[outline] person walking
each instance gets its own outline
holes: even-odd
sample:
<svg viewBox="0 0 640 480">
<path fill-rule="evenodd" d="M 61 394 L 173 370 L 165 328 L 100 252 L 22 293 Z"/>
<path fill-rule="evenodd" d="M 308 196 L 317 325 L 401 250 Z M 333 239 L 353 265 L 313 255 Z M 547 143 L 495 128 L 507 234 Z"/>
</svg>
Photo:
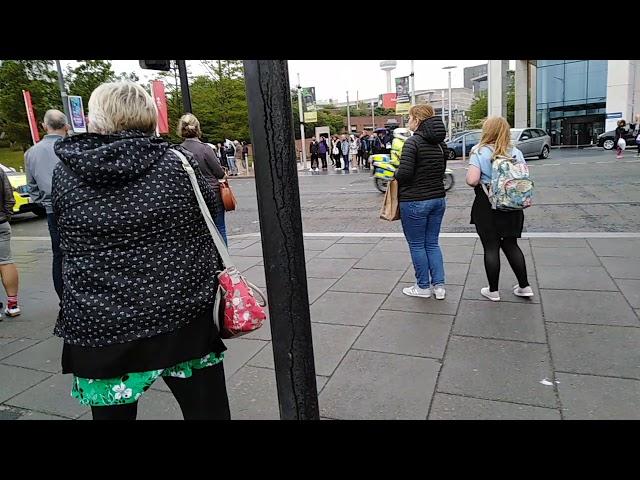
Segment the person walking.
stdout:
<svg viewBox="0 0 640 480">
<path fill-rule="evenodd" d="M 438 300 L 445 299 L 445 276 L 443 256 L 439 243 L 439 234 L 446 207 L 443 179 L 446 163 L 446 146 L 443 142 L 446 135 L 446 129 L 440 117 L 435 116 L 432 106 L 425 104 L 410 107 L 408 128 L 415 133 L 407 139 L 403 146 L 399 166 L 394 175 L 398 183 L 398 194 L 400 205 L 400 214 L 403 231 L 409 247 L 416 278 L 416 285 L 402 289 L 405 295 L 418 297 L 429 298 L 433 293 Z"/>
<path fill-rule="evenodd" d="M 21 309 L 18 302 L 19 277 L 17 268 L 12 257 L 11 244 L 11 236 L 12 230 L 9 222 L 13 213 L 13 208 L 15 204 L 15 199 L 13 195 L 13 188 L 4 170 L 0 169 L 0 275 L 7 297 L 7 305 L 2 313 L 9 317 L 15 317 L 21 315 Z"/>
<path fill-rule="evenodd" d="M 45 114 L 42 125 L 46 133 L 42 140 L 30 148 L 25 153 L 25 168 L 31 203 L 42 205 L 45 209 L 52 248 L 53 257 L 52 264 L 52 273 L 54 288 L 59 299 L 62 300 L 63 290 L 62 268 L 63 254 L 60 244 L 60 239 L 51 201 L 51 188 L 54 169 L 59 162 L 59 160 L 54 151 L 54 146 L 56 142 L 66 137 L 68 130 L 68 121 L 64 113 L 57 110 L 48 110 Z"/>
<path fill-rule="evenodd" d="M 181 146 L 190 152 L 198 163 L 200 170 L 213 189 L 214 197 L 214 210 L 211 211 L 215 225 L 226 243 L 227 239 L 225 219 L 225 210 L 221 197 L 219 180 L 225 179 L 226 175 L 213 149 L 199 139 L 202 135 L 200 123 L 196 116 L 190 113 L 182 116 L 179 120 L 177 128 L 177 135 L 184 139 Z"/>
<path fill-rule="evenodd" d="M 340 143 L 340 148 L 342 156 L 344 162 L 344 166 L 343 170 L 349 173 L 349 166 L 350 144 L 348 139 L 346 135 L 342 135 Z"/>
<path fill-rule="evenodd" d="M 327 162 L 328 145 L 327 144 L 326 137 L 321 135 L 320 140 L 318 144 L 318 154 L 319 158 L 322 162 L 322 166 L 323 170 L 327 170 L 328 167 Z"/>
<path fill-rule="evenodd" d="M 318 143 L 315 137 L 312 137 L 309 146 L 309 151 L 311 159 L 311 166 L 310 171 L 314 171 L 319 172 L 318 163 Z"/>
<path fill-rule="evenodd" d="M 68 137 L 55 143 L 54 149 L 61 162 L 55 169 L 52 187 L 52 202 L 65 255 L 63 266 L 64 288 L 61 310 L 53 334 L 63 338 L 62 373 L 73 374 L 71 394 L 81 405 L 90 406 L 94 420 L 135 420 L 140 399 L 161 375 L 177 401 L 186 420 L 230 419 L 223 364 L 225 347 L 212 320 L 215 296 L 218 286 L 217 274 L 223 266 L 200 209 L 188 175 L 172 148 L 179 150 L 194 168 L 200 189 L 209 209 L 214 211 L 215 201 L 212 187 L 202 174 L 192 154 L 181 146 L 173 146 L 164 139 L 156 136 L 157 112 L 154 101 L 141 85 L 131 82 L 104 83 L 93 91 L 88 102 L 89 134 Z"/>
<path fill-rule="evenodd" d="M 615 135 L 614 140 L 616 148 L 616 159 L 623 159 L 623 153 L 626 147 L 625 132 L 626 134 L 626 121 L 622 119 L 617 122 L 617 126 L 615 130 Z"/>
<path fill-rule="evenodd" d="M 485 188 L 492 180 L 492 163 L 497 156 L 513 158 L 515 162 L 525 162 L 522 152 L 511 145 L 510 126 L 506 119 L 499 117 L 491 117 L 484 121 L 480 142 L 471 150 L 466 180 L 466 184 L 474 188 L 475 196 L 471 211 L 471 222 L 475 227 L 484 249 L 484 264 L 489 286 L 481 288 L 481 295 L 493 301 L 499 301 L 500 249 L 503 251 L 519 283 L 513 287 L 513 294 L 522 297 L 532 297 L 534 293 L 528 281 L 525 258 L 517 242 L 521 235 L 524 222 L 523 210 L 506 211 L 492 209 Z"/>
</svg>

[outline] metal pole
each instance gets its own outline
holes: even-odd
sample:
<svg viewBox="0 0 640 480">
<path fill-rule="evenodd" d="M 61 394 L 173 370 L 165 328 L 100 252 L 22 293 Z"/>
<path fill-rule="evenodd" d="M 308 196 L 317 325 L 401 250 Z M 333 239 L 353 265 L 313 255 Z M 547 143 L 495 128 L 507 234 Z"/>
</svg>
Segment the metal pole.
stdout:
<svg viewBox="0 0 640 480">
<path fill-rule="evenodd" d="M 347 113 L 348 133 L 350 136 L 351 132 L 350 115 L 349 97 L 349 94 L 347 90 L 346 94 L 347 98 Z"/>
<path fill-rule="evenodd" d="M 58 82 L 63 106 L 63 110 L 67 119 L 67 124 L 71 125 L 71 121 L 70 116 L 68 104 L 68 97 L 64 83 L 64 80 L 60 62 L 59 60 L 55 60 L 57 68 L 58 78 Z"/>
<path fill-rule="evenodd" d="M 466 135 L 463 135 L 462 142 L 462 150 L 463 162 L 466 162 Z"/>
<path fill-rule="evenodd" d="M 181 91 L 183 104 L 183 113 L 192 113 L 192 106 L 189 87 L 188 80 L 186 65 L 186 60 L 177 60 L 178 69 L 180 78 Z"/>
<path fill-rule="evenodd" d="M 269 310 L 280 415 L 282 419 L 318 420 L 319 413 L 312 340 L 301 214 L 295 151 L 287 60 L 244 60 L 245 78 L 251 135 L 255 158 L 255 178 Z"/>
<path fill-rule="evenodd" d="M 444 125 L 445 123 L 445 113 L 444 115 L 445 109 L 445 97 L 444 90 L 441 90 L 441 118 Z"/>
<path fill-rule="evenodd" d="M 372 132 L 375 131 L 375 116 L 374 105 L 374 101 L 372 101 L 371 104 L 372 125 Z"/>
<path fill-rule="evenodd" d="M 449 121 L 449 127 L 448 129 L 449 139 L 451 139 L 452 133 L 452 104 L 451 77 L 451 70 L 449 70 L 448 80 L 449 96 L 449 113 L 448 117 Z"/>
<path fill-rule="evenodd" d="M 302 100 L 302 94 L 300 78 L 300 73 L 297 74 L 298 80 L 298 86 L 297 84 L 298 94 L 299 118 L 301 137 L 301 152 L 302 166 L 305 171 L 307 167 L 306 147 L 305 141 L 304 118 Z"/>
<path fill-rule="evenodd" d="M 415 88 L 414 67 L 414 60 L 411 60 L 411 75 L 410 73 L 411 79 L 411 105 L 414 106 L 415 104 Z"/>
</svg>

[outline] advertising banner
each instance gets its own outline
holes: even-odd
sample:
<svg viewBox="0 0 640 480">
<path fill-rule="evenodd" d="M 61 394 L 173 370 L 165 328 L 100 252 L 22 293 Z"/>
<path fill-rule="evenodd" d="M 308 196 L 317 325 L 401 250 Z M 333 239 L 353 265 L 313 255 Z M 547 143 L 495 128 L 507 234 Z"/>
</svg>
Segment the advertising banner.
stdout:
<svg viewBox="0 0 640 480">
<path fill-rule="evenodd" d="M 307 87 L 302 89 L 302 95 L 303 117 L 305 123 L 313 123 L 317 122 L 317 112 L 315 92 L 315 87 Z"/>
<path fill-rule="evenodd" d="M 35 116 L 33 109 L 31 97 L 30 92 L 26 90 L 22 90 L 24 100 L 28 119 L 29 126 L 33 142 L 35 144 L 40 140 L 39 133 Z"/>
<path fill-rule="evenodd" d="M 410 108 L 411 102 L 409 76 L 401 77 L 395 79 L 396 87 L 396 114 L 407 114 Z"/>
<path fill-rule="evenodd" d="M 168 112 L 164 84 L 161 80 L 153 80 L 151 83 L 152 94 L 156 105 L 157 106 L 158 116 L 157 130 L 158 134 L 169 134 Z"/>
<path fill-rule="evenodd" d="M 68 98 L 68 105 L 70 117 L 69 121 L 71 126 L 74 133 L 87 133 L 87 126 L 84 112 L 83 107 L 82 97 L 78 96 L 70 95 Z"/>
</svg>

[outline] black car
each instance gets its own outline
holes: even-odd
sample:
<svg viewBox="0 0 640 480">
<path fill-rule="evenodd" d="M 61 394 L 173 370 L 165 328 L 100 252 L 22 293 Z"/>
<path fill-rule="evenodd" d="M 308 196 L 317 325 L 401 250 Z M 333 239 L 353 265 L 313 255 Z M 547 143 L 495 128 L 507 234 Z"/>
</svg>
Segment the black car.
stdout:
<svg viewBox="0 0 640 480">
<path fill-rule="evenodd" d="M 615 146 L 615 130 L 612 130 L 599 135 L 598 138 L 598 146 L 602 147 L 606 150 L 612 150 Z M 635 129 L 633 125 L 629 129 L 625 131 L 624 136 L 626 143 L 627 147 L 633 146 L 637 146 L 636 137 L 637 136 L 633 134 Z"/>
</svg>

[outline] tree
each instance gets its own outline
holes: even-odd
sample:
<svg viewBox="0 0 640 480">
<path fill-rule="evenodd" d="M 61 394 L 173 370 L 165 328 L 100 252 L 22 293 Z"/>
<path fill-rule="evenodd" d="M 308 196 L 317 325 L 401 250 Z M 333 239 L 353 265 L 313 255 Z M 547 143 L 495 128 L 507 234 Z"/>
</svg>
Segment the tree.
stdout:
<svg viewBox="0 0 640 480">
<path fill-rule="evenodd" d="M 486 91 L 479 93 L 472 103 L 468 112 L 468 127 L 474 129 L 482 127 L 482 123 L 487 116 L 488 112 L 488 95 Z"/>
<path fill-rule="evenodd" d="M 89 99 L 91 94 L 97 87 L 103 83 L 114 81 L 118 78 L 113 71 L 111 62 L 107 60 L 78 60 L 79 65 L 73 68 L 71 66 L 67 67 L 66 77 L 67 89 L 69 95 L 78 95 L 82 97 L 84 108 L 87 109 Z M 125 79 L 129 79 L 129 74 L 125 74 Z M 133 75 L 137 81 L 137 76 Z"/>
<path fill-rule="evenodd" d="M 62 103 L 56 80 L 57 75 L 53 68 L 53 60 L 5 60 L 0 65 L 0 116 L 3 120 L 3 129 L 7 138 L 12 144 L 20 146 L 24 149 L 31 145 L 31 136 L 22 91 L 27 89 L 31 95 L 35 116 L 39 125 L 46 111 L 53 108 L 62 110 Z"/>
<path fill-rule="evenodd" d="M 512 128 L 515 126 L 515 120 L 514 122 L 515 114 L 515 71 L 509 70 L 507 73 L 507 120 Z"/>
</svg>

